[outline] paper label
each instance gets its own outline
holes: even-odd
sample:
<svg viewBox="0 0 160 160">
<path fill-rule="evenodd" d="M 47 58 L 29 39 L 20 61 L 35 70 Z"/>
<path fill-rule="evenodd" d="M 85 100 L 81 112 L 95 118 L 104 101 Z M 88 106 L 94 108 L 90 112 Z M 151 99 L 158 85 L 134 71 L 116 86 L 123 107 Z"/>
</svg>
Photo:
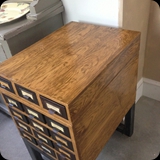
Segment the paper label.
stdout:
<svg viewBox="0 0 160 160">
<path fill-rule="evenodd" d="M 32 141 L 31 137 L 27 136 L 29 135 L 23 134 L 23 136 L 27 138 L 31 141 Z"/>
<path fill-rule="evenodd" d="M 22 116 L 15 112 L 13 112 L 13 114 L 21 119 L 23 119 Z"/>
<path fill-rule="evenodd" d="M 17 107 L 18 107 L 16 102 L 8 98 L 8 102 L 16 106 Z"/>
<path fill-rule="evenodd" d="M 68 143 L 64 140 L 56 136 L 55 137 L 56 139 L 61 142 L 67 146 L 68 146 Z"/>
<path fill-rule="evenodd" d="M 2 81 L 0 81 L 0 84 L 3 86 L 7 86 L 5 87 L 10 88 L 8 84 Z"/>
<path fill-rule="evenodd" d="M 51 151 L 45 147 L 41 145 L 42 148 L 51 154 Z"/>
<path fill-rule="evenodd" d="M 61 127 L 52 122 L 51 123 L 52 127 L 56 128 L 61 131 L 64 132 L 64 129 Z"/>
<path fill-rule="evenodd" d="M 44 138 L 38 134 L 37 133 L 38 138 L 39 138 L 46 142 L 47 143 L 48 143 L 47 139 Z"/>
<path fill-rule="evenodd" d="M 30 94 L 22 90 L 21 91 L 23 96 L 25 96 L 25 95 L 29 97 L 33 100 L 35 99 L 33 97 L 32 94 Z"/>
<path fill-rule="evenodd" d="M 21 127 L 28 131 L 28 128 L 20 123 L 18 123 L 20 127 Z"/>
<path fill-rule="evenodd" d="M 39 118 L 38 114 L 37 114 L 34 112 L 28 109 L 27 109 L 29 114 L 31 114 L 38 118 Z"/>
<path fill-rule="evenodd" d="M 61 114 L 60 109 L 48 103 L 46 103 L 46 104 L 48 108 L 53 110 L 59 113 L 60 114 Z"/>
<path fill-rule="evenodd" d="M 66 155 L 71 158 L 70 154 L 66 153 L 66 152 L 59 148 L 59 150 L 60 152 L 65 154 Z"/>
<path fill-rule="evenodd" d="M 33 125 L 38 128 L 42 131 L 44 132 L 44 131 L 43 127 L 40 126 L 33 122 Z"/>
</svg>

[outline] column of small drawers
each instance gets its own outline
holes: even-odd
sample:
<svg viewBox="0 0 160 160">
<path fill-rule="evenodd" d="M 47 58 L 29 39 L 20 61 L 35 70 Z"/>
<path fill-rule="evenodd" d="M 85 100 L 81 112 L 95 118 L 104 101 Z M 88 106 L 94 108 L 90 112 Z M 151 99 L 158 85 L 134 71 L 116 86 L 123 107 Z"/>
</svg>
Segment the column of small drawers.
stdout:
<svg viewBox="0 0 160 160">
<path fill-rule="evenodd" d="M 29 120 L 29 116 L 26 112 L 23 104 L 23 109 L 21 110 L 14 105 L 14 100 L 21 104 L 23 103 L 24 104 L 31 109 L 35 104 L 28 103 L 28 100 L 25 99 L 20 97 L 17 90 L 16 85 L 5 78 L 1 77 L 0 78 L 0 90 L 2 94 L 2 96 L 6 104 L 6 105 L 10 111 L 12 119 L 13 119 L 22 137 L 23 138 L 27 139 L 31 144 L 35 146 L 43 152 L 42 148 L 38 145 L 40 143 L 36 143 L 39 141 L 34 132 L 36 132 L 40 135 L 44 136 L 44 137 L 49 140 L 54 144 L 58 142 L 52 138 L 52 137 L 41 132 L 37 132 L 37 130 L 31 125 L 31 121 L 33 120 Z M 54 149 L 50 146 L 46 144 L 45 145 L 43 141 L 42 145 L 48 147 L 50 150 L 55 152 L 55 157 L 54 157 L 50 154 L 46 152 L 45 153 L 51 157 L 51 158 L 61 160 L 61 156 L 59 155 L 63 155 L 64 157 L 64 153 L 62 152 L 57 151 L 54 147 Z M 62 149 L 68 152 L 69 153 L 70 153 L 71 158 L 70 158 L 66 156 L 65 157 L 66 160 L 77 160 L 75 152 L 74 154 L 75 146 L 72 144 L 73 148 L 73 151 L 63 146 Z M 34 118 L 34 122 L 39 124 L 44 127 L 51 132 L 52 128 L 49 125 L 45 124 L 38 120 Z M 17 112 L 23 116 L 26 117 L 26 121 L 28 118 L 28 123 L 25 121 L 19 118 L 15 118 L 14 112 Z M 69 138 L 60 134 L 59 135 L 62 140 L 64 139 L 69 142 L 72 143 L 72 142 L 72 138 Z M 49 114 L 46 114 L 46 112 L 38 112 L 41 110 L 35 110 L 35 106 L 34 109 L 34 110 L 40 114 L 43 115 L 48 118 Z M 9 97 L 11 101 L 12 100 L 13 100 L 12 103 L 7 102 L 6 97 Z M 28 131 L 25 130 L 25 126 L 28 127 Z M 22 124 L 24 127 L 18 125 L 18 124 Z M 32 142 L 28 139 L 32 138 Z M 38 98 L 38 102 L 40 100 L 39 96 Z M 28 137 L 26 136 L 24 135 L 28 135 Z M 31 132 L 29 132 L 30 129 Z M 71 132 L 70 129 L 69 132 Z M 72 156 L 73 154 L 73 158 Z"/>
</svg>

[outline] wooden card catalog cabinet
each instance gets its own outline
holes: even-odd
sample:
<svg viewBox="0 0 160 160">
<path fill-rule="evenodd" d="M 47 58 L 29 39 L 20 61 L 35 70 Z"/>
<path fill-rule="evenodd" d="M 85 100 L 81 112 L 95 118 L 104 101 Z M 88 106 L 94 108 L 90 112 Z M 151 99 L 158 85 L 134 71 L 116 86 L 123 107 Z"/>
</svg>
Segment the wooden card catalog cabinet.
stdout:
<svg viewBox="0 0 160 160">
<path fill-rule="evenodd" d="M 71 22 L 58 30 L 7 60 L 0 65 L 0 90 L 5 101 L 10 110 L 13 119 L 22 137 L 30 143 L 53 159 L 60 160 L 95 160 L 102 149 L 135 101 L 135 96 L 137 77 L 137 68 L 140 39 L 140 33 L 138 32 L 114 28 L 83 23 Z"/>
</svg>

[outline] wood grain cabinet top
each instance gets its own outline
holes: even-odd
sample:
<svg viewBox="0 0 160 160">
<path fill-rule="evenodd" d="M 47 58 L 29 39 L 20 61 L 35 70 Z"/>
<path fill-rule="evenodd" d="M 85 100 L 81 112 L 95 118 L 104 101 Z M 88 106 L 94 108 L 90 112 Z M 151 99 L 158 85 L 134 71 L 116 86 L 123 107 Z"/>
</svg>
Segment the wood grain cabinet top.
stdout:
<svg viewBox="0 0 160 160">
<path fill-rule="evenodd" d="M 76 22 L 71 22 L 32 45 L 17 54 L 11 58 L 0 64 L 0 80 L 1 85 L 0 89 L 2 93 L 38 112 L 43 115 L 50 121 L 45 124 L 39 124 L 51 131 L 54 127 L 49 125 L 52 121 L 67 128 L 67 132 L 70 136 L 62 134 L 60 126 L 56 130 L 56 134 L 60 136 L 65 143 L 71 144 L 72 148 L 63 146 L 65 151 L 69 156 L 64 159 L 89 160 L 95 160 L 98 155 L 106 143 L 135 101 L 137 77 L 138 56 L 140 41 L 140 34 L 139 32 L 110 27 Z M 58 150 L 54 150 L 57 156 L 65 154 Z M 14 91 L 10 92 L 4 88 L 10 88 Z M 25 112 L 24 116 L 28 115 Z"/>
<path fill-rule="evenodd" d="M 104 27 L 102 26 L 91 25 L 80 23 L 73 22 L 44 38 L 16 55 L 11 59 L 7 60 L 0 65 L 0 73 L 18 83 L 26 87 L 37 91 L 47 96 L 60 101 L 66 104 L 71 103 L 86 87 L 88 85 L 103 71 L 105 67 L 115 59 L 123 50 L 128 48 L 133 42 L 135 40 L 139 37 L 139 33 L 120 29 Z"/>
</svg>

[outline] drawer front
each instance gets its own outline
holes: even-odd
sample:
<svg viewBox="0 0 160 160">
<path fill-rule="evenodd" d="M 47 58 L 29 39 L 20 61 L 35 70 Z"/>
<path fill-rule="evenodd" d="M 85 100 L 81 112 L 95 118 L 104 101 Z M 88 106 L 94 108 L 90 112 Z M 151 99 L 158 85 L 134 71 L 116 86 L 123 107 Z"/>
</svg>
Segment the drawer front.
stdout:
<svg viewBox="0 0 160 160">
<path fill-rule="evenodd" d="M 41 132 L 45 134 L 46 135 L 50 136 L 49 130 L 45 127 L 41 125 L 33 120 L 29 119 L 30 123 L 35 129 L 37 132 Z"/>
<path fill-rule="evenodd" d="M 36 95 L 34 92 L 27 89 L 23 87 L 16 84 L 15 84 L 17 91 L 20 97 L 24 98 L 25 99 L 38 105 L 39 105 L 38 102 Z"/>
<path fill-rule="evenodd" d="M 25 132 L 24 132 L 20 130 L 21 136 L 31 142 L 35 144 L 36 146 L 37 144 L 37 143 L 35 139 L 31 136 Z"/>
<path fill-rule="evenodd" d="M 29 118 L 32 119 L 36 119 L 44 123 L 45 123 L 44 115 L 43 115 L 40 113 L 34 110 L 23 104 L 23 107 L 26 112 L 27 113 Z"/>
<path fill-rule="evenodd" d="M 68 127 L 65 126 L 47 117 L 45 117 L 48 125 L 52 128 L 51 135 L 52 133 L 52 132 L 56 134 L 60 133 L 59 132 L 70 138 L 70 135 Z"/>
<path fill-rule="evenodd" d="M 30 133 L 31 135 L 32 133 L 30 127 L 29 127 L 23 123 L 22 123 L 18 120 L 15 119 L 15 121 L 17 125 L 20 129 L 21 131 L 25 131 Z"/>
<path fill-rule="evenodd" d="M 16 100 L 4 94 L 2 94 L 7 104 L 8 102 L 9 106 L 10 107 L 12 107 L 10 108 L 15 107 L 23 111 L 24 111 L 22 104 Z"/>
<path fill-rule="evenodd" d="M 57 154 L 58 156 L 58 160 L 71 160 L 64 155 L 64 154 Z"/>
<path fill-rule="evenodd" d="M 73 151 L 73 147 L 72 142 L 69 141 L 64 138 L 63 138 L 60 136 L 52 132 L 52 135 L 51 135 L 54 140 L 56 140 L 59 145 L 64 146 Z"/>
<path fill-rule="evenodd" d="M 56 144 L 55 143 L 56 150 L 60 152 L 61 154 L 62 156 L 63 154 L 62 158 L 63 156 L 68 158 L 72 160 L 75 160 L 75 155 L 69 152 L 60 146 L 59 146 Z"/>
<path fill-rule="evenodd" d="M 45 153 L 46 153 L 56 158 L 55 152 L 47 146 L 44 144 L 43 144 L 39 141 L 37 141 L 39 146 L 44 152 Z"/>
<path fill-rule="evenodd" d="M 54 148 L 54 146 L 52 142 L 50 141 L 52 140 L 50 140 L 41 134 L 33 130 L 35 137 L 37 137 L 37 140 L 38 138 L 40 143 L 41 141 L 42 145 L 44 143 Z"/>
<path fill-rule="evenodd" d="M 14 117 L 16 120 L 20 120 L 24 121 L 24 122 L 29 124 L 28 118 L 24 115 L 15 110 L 11 108 L 9 108 L 11 112 L 11 113 Z"/>
<path fill-rule="evenodd" d="M 0 87 L 4 89 L 13 93 L 15 93 L 13 89 L 12 85 L 10 81 L 5 79 L 2 77 L 0 77 Z"/>
<path fill-rule="evenodd" d="M 47 109 L 50 114 L 55 114 L 66 119 L 68 119 L 67 116 L 66 110 L 65 106 L 62 105 L 57 103 L 42 96 L 40 96 L 42 103 L 44 108 Z"/>
</svg>

